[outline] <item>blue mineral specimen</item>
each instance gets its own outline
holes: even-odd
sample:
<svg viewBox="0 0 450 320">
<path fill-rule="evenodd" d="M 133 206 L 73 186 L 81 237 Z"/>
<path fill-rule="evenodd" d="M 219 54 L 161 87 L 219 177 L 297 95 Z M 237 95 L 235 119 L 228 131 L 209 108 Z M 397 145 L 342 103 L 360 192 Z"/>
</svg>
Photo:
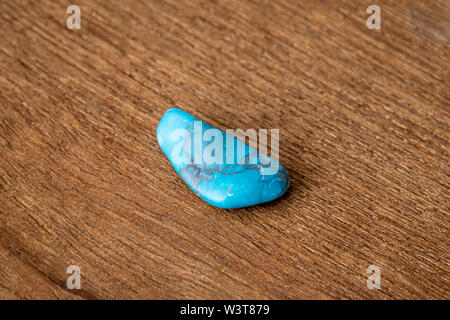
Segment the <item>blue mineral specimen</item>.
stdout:
<svg viewBox="0 0 450 320">
<path fill-rule="evenodd" d="M 230 134 L 206 124 L 183 110 L 175 108 L 168 110 L 163 116 L 157 127 L 157 140 L 161 148 L 172 164 L 175 170 L 189 187 L 202 199 L 213 206 L 229 209 L 245 207 L 271 201 L 280 197 L 288 189 L 290 181 L 285 167 L 275 160 L 261 153 Z"/>
</svg>

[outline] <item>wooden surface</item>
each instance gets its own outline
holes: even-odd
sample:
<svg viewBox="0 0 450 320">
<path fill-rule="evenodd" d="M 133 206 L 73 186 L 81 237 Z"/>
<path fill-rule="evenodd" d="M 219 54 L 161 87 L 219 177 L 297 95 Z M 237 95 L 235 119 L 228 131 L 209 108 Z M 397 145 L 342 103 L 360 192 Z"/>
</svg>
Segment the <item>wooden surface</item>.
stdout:
<svg viewBox="0 0 450 320">
<path fill-rule="evenodd" d="M 0 1 L 0 10 L 0 298 L 76 299 L 81 298 L 148 298 L 353 299 L 450 298 L 449 253 L 449 68 L 450 1 L 377 1 L 381 9 L 381 31 L 366 28 L 366 8 L 373 1 L 203 1 L 181 0 L 157 1 L 81 1 Z M 291 187 L 283 198 L 267 205 L 235 210 L 219 210 L 198 199 L 176 174 L 156 143 L 155 128 L 166 109 L 176 105 L 218 128 L 280 128 L 280 159 L 290 173 Z M 72 3 L 81 6 L 81 30 L 66 29 L 66 7 Z M 81 290 L 66 289 L 66 268 L 73 264 L 81 267 Z M 371 264 L 381 268 L 381 290 L 368 290 L 366 269 Z"/>
</svg>

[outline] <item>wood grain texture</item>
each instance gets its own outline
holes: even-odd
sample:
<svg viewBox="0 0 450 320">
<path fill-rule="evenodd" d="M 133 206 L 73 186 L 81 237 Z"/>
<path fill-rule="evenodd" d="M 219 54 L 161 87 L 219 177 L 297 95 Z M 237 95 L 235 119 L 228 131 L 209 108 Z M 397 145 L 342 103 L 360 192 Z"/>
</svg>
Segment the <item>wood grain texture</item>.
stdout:
<svg viewBox="0 0 450 320">
<path fill-rule="evenodd" d="M 448 0 L 422 1 L 380 0 L 382 29 L 374 32 L 366 28 L 366 7 L 374 1 L 261 1 L 128 0 L 102 1 L 76 0 L 82 11 L 81 30 L 70 31 L 65 26 L 68 1 L 16 1 L 0 1 L 0 284 L 0 298 L 29 299 L 177 298 L 254 299 L 375 299 L 450 298 L 449 215 L 449 66 L 450 4 Z M 280 159 L 290 174 L 291 186 L 284 198 L 265 205 L 236 210 L 219 210 L 198 199 L 175 173 L 156 143 L 155 128 L 166 109 L 176 105 L 218 128 L 280 128 Z M 73 263 L 81 267 L 82 290 L 66 290 L 66 268 Z M 373 264 L 381 267 L 381 290 L 366 289 L 366 268 Z"/>
</svg>

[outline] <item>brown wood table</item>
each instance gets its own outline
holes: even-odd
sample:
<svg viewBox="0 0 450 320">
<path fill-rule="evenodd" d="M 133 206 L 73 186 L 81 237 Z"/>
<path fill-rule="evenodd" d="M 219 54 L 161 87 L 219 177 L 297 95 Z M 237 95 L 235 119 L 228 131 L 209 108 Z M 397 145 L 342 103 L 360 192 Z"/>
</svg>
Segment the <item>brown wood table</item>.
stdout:
<svg viewBox="0 0 450 320">
<path fill-rule="evenodd" d="M 68 1 L 10 1 L 0 1 L 0 290 L 0 298 L 75 299 L 83 298 L 304 299 L 375 299 L 450 298 L 449 213 L 449 137 L 450 133 L 449 72 L 450 1 L 446 0 L 426 1 L 333 1 L 303 0 L 201 1 L 185 0 L 75 1 L 81 10 L 81 29 L 69 30 L 66 25 Z M 272 203 L 241 209 L 225 210 L 212 207 L 194 195 L 175 172 L 157 144 L 155 131 L 162 114 L 174 105 L 219 128 L 278 128 L 280 132 L 280 160 L 288 170 L 292 184 L 286 195 Z M 381 8 L 381 30 L 370 30 L 366 25 L 368 5 L 374 3 Z M 69 290 L 66 286 L 68 265 L 80 267 L 81 289 Z M 381 289 L 368 290 L 366 269 L 372 265 L 380 267 Z"/>
</svg>

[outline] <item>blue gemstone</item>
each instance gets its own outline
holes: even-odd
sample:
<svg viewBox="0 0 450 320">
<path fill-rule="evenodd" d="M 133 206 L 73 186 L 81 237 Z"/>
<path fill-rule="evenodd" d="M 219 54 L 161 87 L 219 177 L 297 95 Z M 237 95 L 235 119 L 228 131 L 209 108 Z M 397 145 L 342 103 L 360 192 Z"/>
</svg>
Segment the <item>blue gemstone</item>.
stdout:
<svg viewBox="0 0 450 320">
<path fill-rule="evenodd" d="M 168 110 L 159 122 L 157 129 L 157 140 L 162 150 L 169 159 L 175 170 L 189 187 L 202 199 L 211 205 L 227 209 L 245 207 L 271 201 L 283 195 L 288 188 L 290 181 L 286 169 L 277 161 L 261 153 L 230 134 L 206 124 L 183 110 L 175 108 Z"/>
</svg>

